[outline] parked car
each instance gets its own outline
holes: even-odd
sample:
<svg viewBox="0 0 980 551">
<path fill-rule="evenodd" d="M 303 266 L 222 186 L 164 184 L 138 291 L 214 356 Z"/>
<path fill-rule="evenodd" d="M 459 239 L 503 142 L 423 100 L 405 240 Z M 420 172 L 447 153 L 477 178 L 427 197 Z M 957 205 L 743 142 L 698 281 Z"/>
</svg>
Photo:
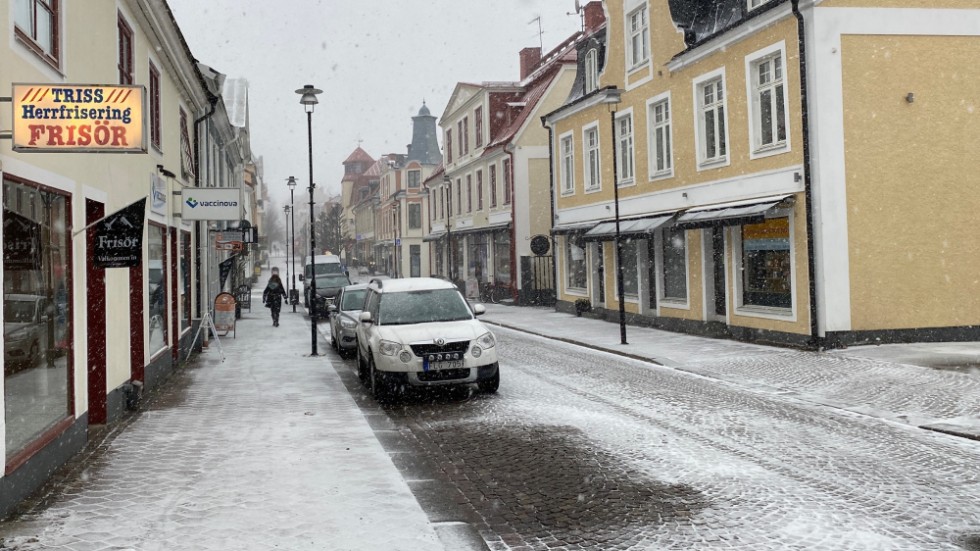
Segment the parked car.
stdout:
<svg viewBox="0 0 980 551">
<path fill-rule="evenodd" d="M 330 325 L 331 343 L 334 349 L 343 357 L 356 353 L 356 329 L 367 292 L 367 284 L 356 284 L 346 286 L 340 290 L 334 303 L 328 307 L 330 314 Z"/>
<path fill-rule="evenodd" d="M 477 317 L 486 311 L 482 304 L 470 305 L 456 286 L 449 282 L 433 278 L 405 278 L 384 280 L 372 279 L 368 286 L 367 293 L 356 331 L 358 374 L 370 387 L 372 394 L 379 399 L 387 398 L 407 386 L 454 385 L 476 383 L 483 392 L 497 392 L 500 377 L 495 335 Z"/>
<path fill-rule="evenodd" d="M 331 274 L 329 275 L 320 275 L 316 276 L 316 300 L 312 300 L 308 307 L 311 318 L 316 319 L 326 318 L 330 315 L 329 307 L 335 303 L 336 297 L 342 288 L 351 284 L 349 277 L 344 274 Z M 312 285 L 308 291 L 312 293 Z"/>
<path fill-rule="evenodd" d="M 336 255 L 318 255 L 314 256 L 306 256 L 304 262 L 304 271 L 299 275 L 299 279 L 303 284 L 303 298 L 305 307 L 310 308 L 311 281 L 314 275 L 314 268 L 316 277 L 328 275 L 349 275 L 347 269 L 342 263 L 340 257 Z M 319 278 L 316 283 L 319 289 Z"/>
<path fill-rule="evenodd" d="M 4 363 L 8 366 L 33 366 L 41 357 L 42 344 L 46 337 L 49 316 L 47 299 L 43 296 L 30 294 L 6 294 L 4 298 Z"/>
</svg>

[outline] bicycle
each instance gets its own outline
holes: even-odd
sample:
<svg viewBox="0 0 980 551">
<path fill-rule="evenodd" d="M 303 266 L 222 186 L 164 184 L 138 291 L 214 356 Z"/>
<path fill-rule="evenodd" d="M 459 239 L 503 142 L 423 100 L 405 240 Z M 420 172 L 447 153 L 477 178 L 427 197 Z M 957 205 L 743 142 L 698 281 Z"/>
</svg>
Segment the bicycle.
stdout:
<svg viewBox="0 0 980 551">
<path fill-rule="evenodd" d="M 504 289 L 502 286 L 499 290 L 495 283 L 491 281 L 483 285 L 479 297 L 482 303 L 500 304 L 500 295 Z"/>
</svg>

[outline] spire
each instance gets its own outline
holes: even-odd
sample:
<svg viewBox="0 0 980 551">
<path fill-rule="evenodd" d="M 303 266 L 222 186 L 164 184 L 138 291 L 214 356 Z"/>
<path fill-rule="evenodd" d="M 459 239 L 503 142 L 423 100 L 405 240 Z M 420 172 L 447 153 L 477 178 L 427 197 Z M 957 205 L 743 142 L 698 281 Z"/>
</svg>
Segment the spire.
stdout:
<svg viewBox="0 0 980 551">
<path fill-rule="evenodd" d="M 417 161 L 424 165 L 438 165 L 442 160 L 442 155 L 438 145 L 436 127 L 436 117 L 432 116 L 424 100 L 417 116 L 413 117 L 413 138 L 406 161 Z"/>
</svg>

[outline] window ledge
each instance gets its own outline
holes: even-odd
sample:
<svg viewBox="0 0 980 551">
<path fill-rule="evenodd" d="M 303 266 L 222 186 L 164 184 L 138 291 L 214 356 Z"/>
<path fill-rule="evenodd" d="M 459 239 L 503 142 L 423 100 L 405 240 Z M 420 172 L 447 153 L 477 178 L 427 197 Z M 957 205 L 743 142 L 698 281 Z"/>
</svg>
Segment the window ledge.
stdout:
<svg viewBox="0 0 980 551">
<path fill-rule="evenodd" d="M 674 176 L 673 169 L 670 170 L 662 171 L 654 173 L 649 176 L 649 181 L 661 180 L 671 178 Z"/>
<path fill-rule="evenodd" d="M 601 191 L 601 186 L 596 186 L 594 187 L 590 187 L 585 189 L 585 193 L 596 193 Z"/>
<path fill-rule="evenodd" d="M 723 157 L 709 160 L 700 161 L 698 166 L 703 169 L 714 168 L 724 166 L 728 160 L 727 156 Z"/>
<path fill-rule="evenodd" d="M 741 305 L 736 308 L 736 314 L 785 318 L 789 319 L 795 317 L 792 308 L 773 307 L 750 305 Z"/>
<path fill-rule="evenodd" d="M 573 196 L 575 195 L 575 191 L 573 190 L 564 190 L 560 193 L 562 197 Z"/>
<path fill-rule="evenodd" d="M 647 67 L 650 63 L 650 58 L 648 57 L 634 64 L 627 69 L 627 74 L 630 75 L 639 71 Z"/>
<path fill-rule="evenodd" d="M 628 187 L 635 185 L 635 179 L 633 178 L 627 178 L 629 179 L 624 179 L 619 181 L 617 185 L 619 188 Z"/>
</svg>

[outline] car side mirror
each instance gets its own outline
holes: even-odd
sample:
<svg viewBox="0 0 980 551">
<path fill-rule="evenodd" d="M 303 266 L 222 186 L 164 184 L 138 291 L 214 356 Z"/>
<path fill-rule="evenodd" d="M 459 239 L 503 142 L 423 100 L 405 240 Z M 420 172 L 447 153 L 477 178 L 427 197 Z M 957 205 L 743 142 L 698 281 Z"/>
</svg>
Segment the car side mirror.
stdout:
<svg viewBox="0 0 980 551">
<path fill-rule="evenodd" d="M 337 311 L 337 309 L 336 305 L 332 304 L 328 306 L 328 311 L 332 313 Z"/>
<path fill-rule="evenodd" d="M 475 304 L 473 307 L 474 314 L 477 316 L 484 314 L 486 311 L 485 306 L 482 304 Z"/>
<path fill-rule="evenodd" d="M 304 281 L 304 275 L 299 275 L 298 277 L 299 281 Z"/>
<path fill-rule="evenodd" d="M 366 312 L 361 312 L 359 316 L 359 320 L 360 322 L 365 324 L 369 324 L 373 323 L 373 321 L 372 316 L 370 312 L 364 311 Z"/>
</svg>

